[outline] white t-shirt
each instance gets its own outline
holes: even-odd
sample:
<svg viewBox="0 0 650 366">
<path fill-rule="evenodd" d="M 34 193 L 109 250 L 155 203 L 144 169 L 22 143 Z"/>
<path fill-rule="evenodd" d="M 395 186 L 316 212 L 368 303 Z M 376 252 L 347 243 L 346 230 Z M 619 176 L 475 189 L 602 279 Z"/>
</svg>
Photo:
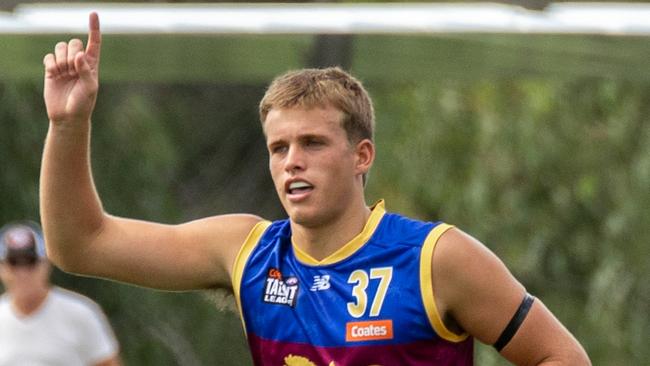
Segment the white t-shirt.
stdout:
<svg viewBox="0 0 650 366">
<path fill-rule="evenodd" d="M 0 366 L 57 366 L 81 366 L 92 365 L 110 358 L 118 353 L 118 344 L 108 321 L 98 305 L 84 296 L 56 287 L 49 291 L 48 295 L 41 307 L 27 317 L 19 317 L 11 306 L 8 293 L 0 296 Z"/>
</svg>

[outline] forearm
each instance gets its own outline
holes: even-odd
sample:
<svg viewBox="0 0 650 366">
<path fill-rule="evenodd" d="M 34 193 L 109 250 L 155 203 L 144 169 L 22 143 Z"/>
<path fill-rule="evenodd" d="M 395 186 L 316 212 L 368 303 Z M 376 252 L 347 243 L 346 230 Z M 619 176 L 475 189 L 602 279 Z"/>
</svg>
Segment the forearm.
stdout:
<svg viewBox="0 0 650 366">
<path fill-rule="evenodd" d="M 591 366 L 591 362 L 587 354 L 580 344 L 574 339 L 570 340 L 560 354 L 546 358 L 534 365 L 539 366 Z"/>
<path fill-rule="evenodd" d="M 550 360 L 541 362 L 536 364 L 538 366 L 591 366 L 591 362 L 585 353 L 584 355 L 577 355 L 561 360 Z"/>
<path fill-rule="evenodd" d="M 89 145 L 90 141 L 90 122 L 68 123 L 57 124 L 51 123 L 44 148 L 40 182 L 40 205 L 41 217 L 50 259 L 58 265 L 73 271 L 75 263 L 79 261 L 79 255 L 101 229 L 104 214 L 100 200 L 96 192 L 91 173 Z"/>
</svg>

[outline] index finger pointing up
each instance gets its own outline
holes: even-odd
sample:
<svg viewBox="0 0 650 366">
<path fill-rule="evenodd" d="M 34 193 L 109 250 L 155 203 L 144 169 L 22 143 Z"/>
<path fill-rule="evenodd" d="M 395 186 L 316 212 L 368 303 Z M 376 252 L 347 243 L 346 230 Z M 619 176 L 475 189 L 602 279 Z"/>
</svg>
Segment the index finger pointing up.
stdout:
<svg viewBox="0 0 650 366">
<path fill-rule="evenodd" d="M 98 13 L 92 12 L 89 16 L 89 29 L 87 46 L 85 51 L 86 57 L 90 64 L 93 65 L 98 63 L 99 59 L 101 44 L 101 36 Z"/>
</svg>

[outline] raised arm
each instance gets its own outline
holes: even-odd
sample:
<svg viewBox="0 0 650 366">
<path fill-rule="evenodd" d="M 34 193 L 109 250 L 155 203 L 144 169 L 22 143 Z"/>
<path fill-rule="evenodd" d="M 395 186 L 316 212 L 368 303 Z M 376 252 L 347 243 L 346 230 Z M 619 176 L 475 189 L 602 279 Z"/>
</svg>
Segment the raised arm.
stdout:
<svg viewBox="0 0 650 366">
<path fill-rule="evenodd" d="M 238 249 L 251 229 L 261 219 L 251 215 L 237 215 L 219 216 L 174 226 L 120 218 L 105 213 L 93 182 L 90 164 L 90 143 L 91 115 L 97 98 L 101 37 L 98 15 L 92 12 L 89 18 L 89 34 L 86 49 L 80 39 L 57 43 L 54 52 L 45 56 L 44 98 L 50 123 L 43 155 L 40 186 L 40 202 L 41 216 L 49 257 L 55 264 L 68 271 L 89 275 L 105 277 L 150 287 L 169 289 L 190 289 L 229 285 L 229 273 Z"/>
<path fill-rule="evenodd" d="M 526 314 L 526 305 L 519 311 L 521 323 L 518 327 L 509 327 L 515 332 L 510 332 L 511 338 L 502 335 L 522 303 L 527 291 L 510 273 L 502 262 L 482 244 L 470 236 L 457 229 L 450 229 L 441 237 L 433 255 L 433 285 L 438 310 L 448 330 L 455 333 L 466 332 L 485 344 L 494 345 L 500 350 L 501 355 L 516 365 L 554 365 L 579 366 L 590 365 L 590 361 L 581 345 L 547 308 L 539 299 L 534 299 Z"/>
</svg>

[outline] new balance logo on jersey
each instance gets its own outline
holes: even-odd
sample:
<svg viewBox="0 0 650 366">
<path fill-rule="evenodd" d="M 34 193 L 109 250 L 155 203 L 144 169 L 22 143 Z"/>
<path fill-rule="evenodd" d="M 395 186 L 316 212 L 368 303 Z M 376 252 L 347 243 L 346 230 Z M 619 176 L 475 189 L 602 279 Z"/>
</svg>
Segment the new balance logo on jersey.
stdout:
<svg viewBox="0 0 650 366">
<path fill-rule="evenodd" d="M 284 279 L 282 274 L 277 268 L 270 268 L 266 279 L 266 283 L 264 288 L 263 301 L 267 303 L 285 305 L 293 307 L 297 298 L 298 286 L 298 279 L 295 277 L 288 277 Z"/>
<path fill-rule="evenodd" d="M 314 277 L 314 282 L 310 290 L 313 291 L 317 291 L 326 290 L 330 288 L 331 287 L 330 282 L 330 275 L 317 275 L 315 276 Z"/>
</svg>

